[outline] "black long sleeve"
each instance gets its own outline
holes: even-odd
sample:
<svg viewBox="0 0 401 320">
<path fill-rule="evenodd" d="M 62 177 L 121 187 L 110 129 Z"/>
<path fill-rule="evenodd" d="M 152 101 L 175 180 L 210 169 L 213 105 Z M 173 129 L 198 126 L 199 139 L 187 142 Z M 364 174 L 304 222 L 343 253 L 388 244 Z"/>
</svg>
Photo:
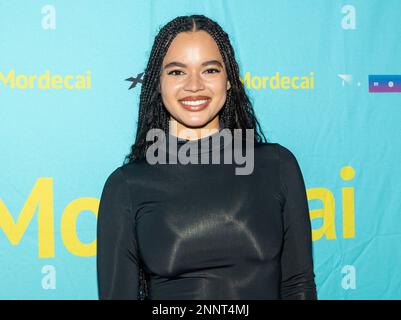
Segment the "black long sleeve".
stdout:
<svg viewBox="0 0 401 320">
<path fill-rule="evenodd" d="M 130 191 L 120 168 L 117 168 L 109 177 L 106 182 L 102 192 L 98 214 L 97 231 L 97 267 L 99 299 L 129 299 L 133 300 L 137 299 L 138 285 L 138 264 L 137 247 L 135 235 L 135 229 L 132 208 Z"/>
<path fill-rule="evenodd" d="M 188 299 L 232 300 L 261 299 L 317 299 L 313 268 L 311 230 L 305 186 L 301 171 L 295 156 L 286 148 L 276 143 L 256 143 L 254 151 L 254 171 L 248 175 L 235 175 L 236 164 L 150 164 L 144 159 L 121 166 L 108 177 L 102 193 L 98 215 L 97 240 L 97 268 L 100 299 L 138 299 L 138 267 L 139 261 L 148 275 L 149 300 Z M 232 148 L 232 144 L 225 143 L 217 149 L 223 159 L 224 148 Z M 179 146 L 188 141 L 179 141 Z"/>
<path fill-rule="evenodd" d="M 301 170 L 295 157 L 292 152 L 283 146 L 279 146 L 280 162 L 280 175 L 282 187 L 285 198 L 285 202 L 283 210 L 284 226 L 284 237 L 283 250 L 281 260 L 282 275 L 281 286 L 281 299 L 317 299 L 316 289 L 314 279 L 312 252 L 311 228 L 307 198 L 304 181 Z"/>
</svg>

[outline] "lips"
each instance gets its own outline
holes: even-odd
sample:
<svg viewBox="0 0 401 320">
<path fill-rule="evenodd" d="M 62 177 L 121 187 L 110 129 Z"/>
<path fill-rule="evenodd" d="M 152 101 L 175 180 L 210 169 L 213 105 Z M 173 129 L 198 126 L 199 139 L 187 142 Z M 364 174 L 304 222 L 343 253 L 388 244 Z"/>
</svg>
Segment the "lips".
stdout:
<svg viewBox="0 0 401 320">
<path fill-rule="evenodd" d="M 188 101 L 205 100 L 210 99 L 210 97 L 208 96 L 189 96 L 185 97 L 179 100 L 182 101 Z"/>
<path fill-rule="evenodd" d="M 189 111 L 199 111 L 205 109 L 209 104 L 211 100 L 211 98 L 207 96 L 187 96 L 179 101 L 182 107 Z"/>
</svg>

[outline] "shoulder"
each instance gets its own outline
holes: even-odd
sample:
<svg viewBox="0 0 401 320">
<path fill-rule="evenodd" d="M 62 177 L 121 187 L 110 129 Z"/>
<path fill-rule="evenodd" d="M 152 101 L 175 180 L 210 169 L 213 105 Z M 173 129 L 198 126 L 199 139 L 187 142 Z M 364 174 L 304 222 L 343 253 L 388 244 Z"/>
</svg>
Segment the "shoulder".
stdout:
<svg viewBox="0 0 401 320">
<path fill-rule="evenodd" d="M 126 185 L 126 180 L 123 168 L 123 166 L 121 166 L 116 168 L 110 173 L 109 173 L 106 179 L 104 186 L 104 192 L 105 190 L 116 189 L 120 189 Z"/>
<path fill-rule="evenodd" d="M 285 190 L 289 187 L 300 187 L 304 188 L 303 181 L 303 176 L 301 168 L 297 159 L 293 151 L 286 147 L 278 143 L 276 147 L 277 149 L 278 158 L 279 166 L 279 174 L 282 186 Z"/>
<path fill-rule="evenodd" d="M 291 163 L 297 162 L 296 156 L 294 154 L 289 148 L 280 144 L 277 144 L 277 150 L 280 163 Z"/>
<path fill-rule="evenodd" d="M 302 173 L 298 160 L 293 151 L 289 148 L 279 143 L 257 143 L 255 146 L 255 159 L 262 167 L 271 166 L 276 169 L 281 183 L 285 183 L 296 178 L 300 177 Z"/>
<path fill-rule="evenodd" d="M 145 160 L 135 160 L 137 161 L 130 162 L 122 165 L 116 168 L 108 175 L 106 180 L 105 185 L 109 187 L 121 187 L 119 188 L 126 187 L 131 188 L 138 182 L 149 179 L 150 175 L 149 171 L 151 166 L 147 164 Z"/>
<path fill-rule="evenodd" d="M 296 158 L 293 152 L 288 148 L 279 143 L 266 142 L 257 142 L 259 143 L 255 143 L 255 152 L 259 153 L 265 158 L 272 158 L 277 161 L 281 163 L 284 163 L 296 161 Z"/>
<path fill-rule="evenodd" d="M 114 169 L 109 175 L 107 179 L 108 180 L 116 180 L 116 181 L 120 180 L 124 180 L 130 177 L 130 175 L 134 174 L 136 172 L 143 170 L 144 162 L 146 161 L 142 160 L 137 160 L 122 165 Z"/>
</svg>

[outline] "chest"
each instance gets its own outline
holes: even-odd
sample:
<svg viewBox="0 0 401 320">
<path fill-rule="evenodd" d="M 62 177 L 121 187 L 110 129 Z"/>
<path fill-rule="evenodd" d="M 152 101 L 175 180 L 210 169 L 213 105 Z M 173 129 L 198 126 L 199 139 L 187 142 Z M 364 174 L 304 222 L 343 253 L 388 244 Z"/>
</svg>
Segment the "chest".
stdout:
<svg viewBox="0 0 401 320">
<path fill-rule="evenodd" d="M 153 182 L 142 186 L 136 208 L 136 228 L 138 245 L 143 260 L 148 270 L 161 276 L 172 276 L 205 268 L 211 268 L 239 264 L 243 261 L 265 262 L 276 257 L 281 248 L 282 236 L 281 208 L 277 199 L 278 185 L 274 175 L 261 170 L 250 176 L 239 176 L 232 173 L 232 168 L 227 166 L 199 166 L 195 168 L 186 167 L 175 171 L 161 170 L 154 178 Z"/>
</svg>

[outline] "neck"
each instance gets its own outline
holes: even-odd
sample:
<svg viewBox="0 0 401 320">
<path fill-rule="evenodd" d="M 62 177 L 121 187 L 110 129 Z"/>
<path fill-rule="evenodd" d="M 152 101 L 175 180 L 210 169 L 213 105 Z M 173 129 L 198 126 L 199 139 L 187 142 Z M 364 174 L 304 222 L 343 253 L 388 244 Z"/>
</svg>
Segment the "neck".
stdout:
<svg viewBox="0 0 401 320">
<path fill-rule="evenodd" d="M 174 119 L 170 118 L 170 134 L 182 139 L 191 140 L 197 140 L 211 135 L 218 132 L 220 129 L 219 116 L 216 116 L 213 120 L 204 126 L 199 128 L 191 128 L 184 125 L 178 122 Z"/>
</svg>

